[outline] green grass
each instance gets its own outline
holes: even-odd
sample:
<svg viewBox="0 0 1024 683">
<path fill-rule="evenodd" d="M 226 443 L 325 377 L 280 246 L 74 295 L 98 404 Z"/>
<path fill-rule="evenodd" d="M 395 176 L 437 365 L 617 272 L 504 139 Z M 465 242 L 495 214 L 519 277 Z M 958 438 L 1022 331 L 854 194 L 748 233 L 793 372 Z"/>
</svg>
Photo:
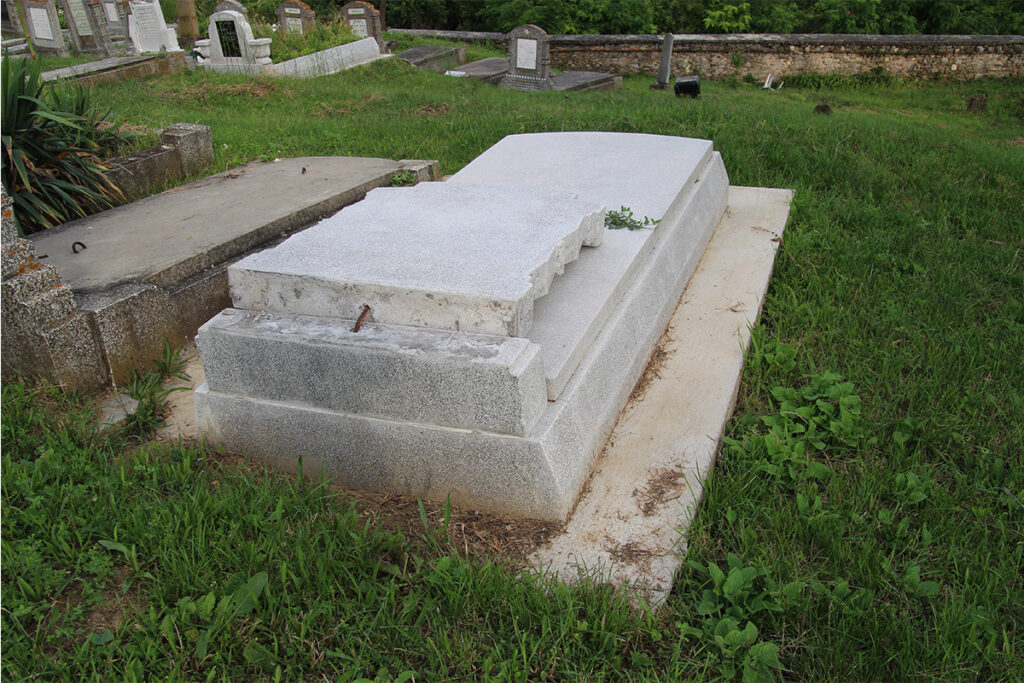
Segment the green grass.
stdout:
<svg viewBox="0 0 1024 683">
<path fill-rule="evenodd" d="M 713 138 L 734 184 L 795 188 L 796 198 L 744 374 L 736 413 L 691 535 L 683 570 L 666 607 L 656 614 L 633 610 L 599 585 L 570 589 L 512 572 L 492 558 L 465 559 L 434 529 L 403 537 L 368 524 L 331 489 L 232 465 L 198 447 L 150 444 L 136 436 L 97 434 L 88 421 L 89 404 L 7 382 L 3 401 L 3 614 L 5 679 L 269 680 L 402 679 L 578 679 L 791 678 L 801 680 L 1019 680 L 1024 678 L 1024 457 L 1024 120 L 1020 82 L 885 84 L 843 80 L 769 93 L 748 85 L 706 84 L 704 98 L 691 101 L 648 89 L 649 79 L 628 79 L 616 93 L 517 93 L 428 74 L 391 61 L 315 80 L 259 80 L 199 73 L 99 89 L 96 94 L 135 124 L 157 127 L 184 120 L 211 125 L 219 169 L 257 158 L 329 154 L 438 159 L 451 174 L 509 132 L 594 129 Z M 965 98 L 980 91 L 989 93 L 990 113 L 968 114 Z M 822 101 L 834 108 L 831 117 L 812 113 Z"/>
<path fill-rule="evenodd" d="M 62 56 L 50 55 L 37 57 L 36 61 L 39 65 L 42 72 L 88 63 L 102 58 L 102 56 L 94 55 L 80 55 L 75 54 L 67 56 Z M 17 58 L 31 59 L 31 55 L 22 57 Z"/>
</svg>

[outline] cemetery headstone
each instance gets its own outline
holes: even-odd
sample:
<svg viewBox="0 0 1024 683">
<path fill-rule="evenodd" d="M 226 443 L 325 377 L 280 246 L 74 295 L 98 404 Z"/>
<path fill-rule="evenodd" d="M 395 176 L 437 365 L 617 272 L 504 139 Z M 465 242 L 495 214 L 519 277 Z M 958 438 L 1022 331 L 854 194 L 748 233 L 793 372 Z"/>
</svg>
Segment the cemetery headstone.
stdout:
<svg viewBox="0 0 1024 683">
<path fill-rule="evenodd" d="M 248 10 L 242 3 L 235 0 L 220 0 L 214 8 L 214 13 L 222 12 L 227 10 L 231 11 L 235 11 L 241 14 L 247 18 L 248 16 Z"/>
<path fill-rule="evenodd" d="M 196 41 L 196 45 L 203 57 L 207 59 L 206 66 L 221 71 L 233 71 L 243 73 L 259 73 L 271 64 L 270 53 L 271 38 L 254 38 L 251 27 L 245 16 L 235 10 L 223 10 L 211 14 L 209 21 L 209 39 Z"/>
<path fill-rule="evenodd" d="M 23 0 L 23 5 L 27 32 L 33 44 L 37 50 L 49 53 L 55 53 L 62 56 L 67 55 L 68 51 L 64 41 L 55 4 L 52 0 L 39 1 L 35 0 Z"/>
<path fill-rule="evenodd" d="M 115 0 L 101 0 L 100 5 L 102 9 L 102 15 L 104 26 L 108 35 L 113 39 L 121 39 L 125 38 L 127 34 L 125 22 L 125 16 L 121 4 Z"/>
<path fill-rule="evenodd" d="M 15 0 L 3 0 L 0 3 L 0 26 L 5 34 L 11 34 L 18 37 L 25 35 L 18 13 L 18 7 Z"/>
<path fill-rule="evenodd" d="M 553 84 L 550 73 L 548 34 L 539 27 L 531 24 L 518 26 L 509 33 L 508 44 L 509 71 L 500 82 L 501 87 L 527 91 L 535 91 L 552 90 Z"/>
<path fill-rule="evenodd" d="M 94 33 L 93 38 L 97 51 L 108 57 L 114 57 L 117 53 L 114 43 L 107 14 L 102 0 L 85 0 L 85 8 L 92 25 Z"/>
<path fill-rule="evenodd" d="M 307 32 L 315 26 L 315 13 L 309 6 L 300 0 L 286 0 L 276 7 L 275 13 L 279 26 L 278 30 L 282 32 L 292 32 L 302 34 Z"/>
<path fill-rule="evenodd" d="M 68 26 L 73 50 L 78 53 L 99 51 L 96 38 L 96 34 L 91 17 L 86 7 L 86 0 L 60 0 L 60 5 L 63 10 L 65 19 Z"/>
<path fill-rule="evenodd" d="M 671 65 L 674 43 L 674 35 L 670 33 L 665 33 L 663 39 L 659 65 L 655 83 L 651 87 L 655 89 L 667 89 L 671 81 Z"/>
<path fill-rule="evenodd" d="M 174 29 L 167 26 L 158 0 L 149 1 L 145 0 L 132 0 L 129 4 L 130 8 L 129 23 L 129 35 L 137 52 L 141 53 L 166 51 L 171 52 L 182 51 L 177 42 L 177 35 Z"/>
<path fill-rule="evenodd" d="M 382 25 L 379 12 L 370 3 L 360 0 L 356 0 L 343 6 L 336 17 L 347 24 L 354 34 L 362 38 L 373 37 L 383 49 Z"/>
</svg>

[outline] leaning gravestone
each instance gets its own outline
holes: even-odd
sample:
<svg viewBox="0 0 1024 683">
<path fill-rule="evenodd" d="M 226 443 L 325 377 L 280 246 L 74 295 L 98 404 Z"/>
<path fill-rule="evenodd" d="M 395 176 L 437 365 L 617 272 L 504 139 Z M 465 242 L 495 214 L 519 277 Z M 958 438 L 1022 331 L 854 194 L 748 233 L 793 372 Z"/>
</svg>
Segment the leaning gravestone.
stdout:
<svg viewBox="0 0 1024 683">
<path fill-rule="evenodd" d="M 553 83 L 550 73 L 548 34 L 537 25 L 522 25 L 509 32 L 508 49 L 509 72 L 500 81 L 500 87 L 528 91 L 552 90 Z"/>
<path fill-rule="evenodd" d="M 671 81 L 671 72 L 674 43 L 674 35 L 670 33 L 665 33 L 663 39 L 659 65 L 655 83 L 651 87 L 655 89 L 667 89 Z"/>
<path fill-rule="evenodd" d="M 709 140 L 616 133 L 551 133 L 508 136 L 445 182 L 372 190 L 363 200 L 276 246 L 235 263 L 227 273 L 233 305 L 200 328 L 197 342 L 208 381 L 195 392 L 197 430 L 209 442 L 293 469 L 299 456 L 307 472 L 318 470 L 343 485 L 423 497 L 528 517 L 564 521 L 572 509 L 607 438 L 656 344 L 726 205 L 729 177 Z M 623 206 L 655 221 L 655 226 L 636 231 L 604 229 L 603 208 Z"/>
<path fill-rule="evenodd" d="M 39 1 L 35 0 L 23 0 L 22 5 L 24 9 L 27 33 L 36 49 L 48 53 L 55 53 L 62 56 L 67 55 L 68 53 L 63 37 L 55 4 L 52 0 Z"/>
<path fill-rule="evenodd" d="M 65 19 L 69 29 L 73 50 L 78 53 L 97 52 L 101 50 L 92 19 L 86 7 L 86 0 L 60 0 L 60 5 L 63 10 Z"/>
<path fill-rule="evenodd" d="M 279 5 L 275 11 L 279 27 L 278 31 L 285 32 L 303 34 L 314 28 L 315 24 L 315 13 L 309 6 L 300 0 L 286 0 Z"/>
<path fill-rule="evenodd" d="M 176 30 L 167 26 L 158 0 L 149 1 L 143 0 L 133 1 L 129 2 L 130 9 L 129 22 L 129 36 L 137 52 L 141 53 L 158 52 L 166 51 L 171 52 L 182 51 L 177 42 Z"/>
<path fill-rule="evenodd" d="M 356 0 L 343 6 L 337 15 L 338 19 L 347 24 L 354 34 L 362 38 L 373 37 L 383 48 L 382 26 L 379 12 L 370 3 L 360 0 Z"/>
</svg>

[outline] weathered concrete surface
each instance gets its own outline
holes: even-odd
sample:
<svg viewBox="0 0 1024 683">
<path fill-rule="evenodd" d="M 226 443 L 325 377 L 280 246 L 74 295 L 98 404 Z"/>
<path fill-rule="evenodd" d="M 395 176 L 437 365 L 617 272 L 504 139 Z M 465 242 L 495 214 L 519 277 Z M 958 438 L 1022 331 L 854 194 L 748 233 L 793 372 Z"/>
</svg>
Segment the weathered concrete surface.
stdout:
<svg viewBox="0 0 1024 683">
<path fill-rule="evenodd" d="M 569 71 L 556 74 L 552 77 L 553 91 L 617 90 L 621 87 L 622 77 L 614 74 L 588 71 Z"/>
<path fill-rule="evenodd" d="M 320 407 L 345 413 L 525 436 L 536 425 L 547 405 L 540 348 L 523 338 L 479 335 L 365 322 L 354 332 L 356 321 L 226 309 L 200 328 L 197 341 L 209 385 L 214 391 Z"/>
<path fill-rule="evenodd" d="M 125 80 L 140 80 L 152 77 L 170 75 L 183 72 L 187 67 L 187 55 L 179 51 L 155 55 L 123 57 L 114 57 L 46 72 L 41 75 L 47 81 L 66 79 L 73 79 L 78 83 L 89 86 Z"/>
<path fill-rule="evenodd" d="M 673 315 L 662 349 L 668 356 L 640 398 L 625 408 L 594 470 L 595 474 L 563 533 L 531 556 L 532 564 L 567 581 L 575 581 L 581 573 L 636 590 L 651 604 L 660 605 L 670 592 L 674 575 L 682 562 L 687 531 L 701 497 L 704 482 L 713 465 L 724 427 L 733 409 L 750 334 L 749 327 L 756 322 L 766 292 L 774 260 L 788 216 L 792 190 L 731 187 L 728 207 Z"/>
<path fill-rule="evenodd" d="M 421 45 L 403 51 L 395 55 L 396 58 L 406 61 L 418 68 L 436 72 L 443 72 L 449 69 L 456 68 L 465 61 L 465 49 L 447 46 L 427 45 Z"/>
<path fill-rule="evenodd" d="M 144 367 L 161 355 L 163 337 L 177 346 L 192 337 L 200 325 L 229 304 L 226 264 L 254 249 L 361 199 L 369 189 L 390 183 L 395 172 L 408 169 L 422 179 L 436 177 L 436 163 L 340 157 L 309 157 L 251 164 L 31 236 L 37 252 L 58 269 L 64 283 L 74 289 L 75 301 L 100 343 L 110 380 L 115 384 L 129 379 L 133 367 Z M 86 245 L 75 254 L 72 247 L 76 241 Z"/>
<path fill-rule="evenodd" d="M 339 71 L 368 63 L 392 56 L 381 54 L 378 41 L 370 37 L 355 42 L 337 46 L 308 55 L 301 56 L 291 60 L 266 66 L 263 72 L 272 75 L 305 78 L 334 74 Z"/>
<path fill-rule="evenodd" d="M 365 199 L 276 246 L 241 260 L 228 269 L 232 300 L 237 308 L 356 320 L 366 304 L 376 322 L 499 335 L 522 336 L 532 325 L 534 300 L 546 294 L 555 275 L 579 255 L 581 245 L 596 246 L 604 236 L 604 204 L 577 200 L 571 191 L 506 185 L 480 185 L 447 182 L 373 190 Z"/>
<path fill-rule="evenodd" d="M 508 73 L 509 67 L 508 59 L 501 57 L 491 57 L 464 64 L 448 71 L 448 75 L 457 76 L 463 76 L 489 83 L 496 84 Z"/>
<path fill-rule="evenodd" d="M 555 288 L 535 305 L 533 326 L 527 337 L 541 345 L 550 400 L 556 400 L 635 275 L 674 222 L 683 220 L 683 209 L 697 191 L 716 199 L 700 210 L 715 212 L 713 217 L 696 218 L 681 228 L 680 239 L 672 248 L 699 256 L 724 205 L 728 182 L 721 160 L 715 156 L 710 141 L 667 136 L 585 132 L 514 135 L 505 138 L 450 178 L 448 183 L 508 183 L 533 187 L 549 187 L 569 190 L 616 211 L 627 206 L 637 219 L 663 220 L 656 229 L 606 231 L 604 247 L 583 251 L 579 260 L 569 265 Z M 716 190 L 700 184 L 712 171 L 716 177 Z"/>
</svg>

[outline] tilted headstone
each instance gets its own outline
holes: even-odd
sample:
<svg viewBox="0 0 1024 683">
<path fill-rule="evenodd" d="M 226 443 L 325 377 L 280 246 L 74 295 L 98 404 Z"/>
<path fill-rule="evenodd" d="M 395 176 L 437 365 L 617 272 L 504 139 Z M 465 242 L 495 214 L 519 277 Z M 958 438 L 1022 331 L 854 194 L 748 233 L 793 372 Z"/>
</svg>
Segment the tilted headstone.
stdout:
<svg viewBox="0 0 1024 683">
<path fill-rule="evenodd" d="M 372 37 L 383 47 L 382 27 L 379 11 L 369 3 L 361 0 L 356 0 L 343 6 L 336 16 L 340 20 L 348 25 L 354 34 L 362 38 Z"/>
<path fill-rule="evenodd" d="M 315 27 L 315 13 L 309 6 L 300 0 L 286 0 L 276 7 L 275 13 L 279 26 L 279 32 L 292 32 L 303 34 Z"/>
<path fill-rule="evenodd" d="M 129 3 L 131 13 L 129 17 L 129 35 L 137 52 L 141 53 L 166 51 L 171 52 L 180 51 L 175 30 L 167 26 L 158 0 L 150 2 L 145 0 L 133 1 Z"/>
<path fill-rule="evenodd" d="M 124 38 L 127 34 L 125 16 L 121 4 L 115 0 L 101 0 L 102 15 L 104 19 L 107 32 L 110 36 Z"/>
<path fill-rule="evenodd" d="M 245 16 L 233 10 L 223 10 L 211 14 L 209 21 L 209 39 L 196 41 L 196 46 L 207 61 L 205 65 L 216 70 L 250 73 L 258 73 L 271 64 L 270 53 L 271 38 L 254 38 L 251 27 Z"/>
<path fill-rule="evenodd" d="M 0 26 L 5 34 L 11 34 L 18 37 L 25 35 L 18 13 L 18 7 L 15 0 L 2 0 L 0 3 Z"/>
<path fill-rule="evenodd" d="M 96 30 L 89 12 L 86 7 L 87 0 L 59 0 L 64 13 L 65 20 L 69 29 L 73 50 L 78 53 L 101 51 L 97 39 Z"/>
<path fill-rule="evenodd" d="M 248 16 L 248 10 L 242 3 L 235 0 L 220 0 L 214 8 L 214 13 L 225 11 L 235 11 L 241 14 L 247 18 Z"/>
<path fill-rule="evenodd" d="M 541 28 L 532 24 L 518 26 L 509 33 L 508 44 L 509 71 L 500 82 L 501 87 L 527 91 L 540 91 L 552 89 L 553 85 L 550 73 L 548 34 Z"/>
<path fill-rule="evenodd" d="M 669 85 L 671 81 L 671 75 L 672 57 L 674 45 L 674 35 L 670 33 L 666 33 L 663 38 L 660 61 L 655 83 L 651 87 L 657 89 L 666 89 Z"/>
<path fill-rule="evenodd" d="M 97 51 L 107 57 L 116 56 L 117 52 L 114 43 L 109 21 L 102 0 L 85 0 L 85 7 L 94 31 L 93 38 Z M 114 24 L 115 31 L 118 26 Z"/>
<path fill-rule="evenodd" d="M 52 0 L 45 1 L 23 0 L 24 16 L 28 35 L 37 50 L 63 55 L 67 55 L 68 51 L 64 41 L 55 4 Z"/>
</svg>

